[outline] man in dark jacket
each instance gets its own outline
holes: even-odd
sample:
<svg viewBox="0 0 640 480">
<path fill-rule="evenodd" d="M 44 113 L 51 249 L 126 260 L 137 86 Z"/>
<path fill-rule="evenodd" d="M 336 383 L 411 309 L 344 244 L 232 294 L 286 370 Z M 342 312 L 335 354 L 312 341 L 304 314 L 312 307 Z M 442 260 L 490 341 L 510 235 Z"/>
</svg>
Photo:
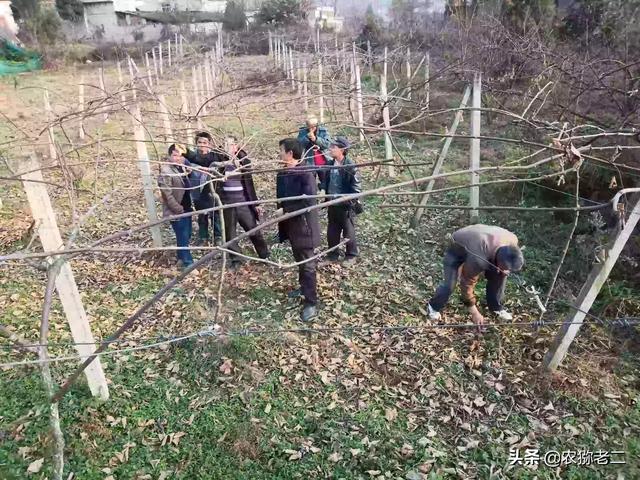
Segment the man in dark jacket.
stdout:
<svg viewBox="0 0 640 480">
<path fill-rule="evenodd" d="M 221 182 L 220 190 L 222 203 L 228 205 L 246 202 L 257 201 L 257 196 L 251 171 L 251 161 L 244 150 L 240 150 L 236 137 L 228 136 L 225 140 L 225 149 L 227 157 L 232 160 L 220 169 L 226 179 Z M 237 236 L 236 231 L 238 222 L 245 232 L 256 227 L 262 212 L 260 205 L 245 205 L 224 209 L 224 221 L 226 241 L 230 241 Z M 263 259 L 268 258 L 269 250 L 261 230 L 249 237 L 259 257 Z M 240 257 L 232 256 L 232 268 L 237 268 L 241 263 Z M 236 241 L 228 247 L 234 251 L 240 253 L 240 249 Z"/>
<path fill-rule="evenodd" d="M 349 142 L 347 138 L 338 136 L 331 144 L 329 151 L 332 158 L 327 165 L 323 189 L 331 197 L 361 192 L 361 181 L 354 162 L 348 156 Z M 353 200 L 328 207 L 328 219 L 327 238 L 329 249 L 340 243 L 341 235 L 348 239 L 346 249 L 345 262 L 353 262 L 358 254 L 355 225 L 356 210 L 360 211 L 361 207 L 358 200 Z M 328 254 L 327 259 L 331 261 L 338 261 L 340 253 L 337 249 Z"/>
<path fill-rule="evenodd" d="M 191 164 L 198 166 L 212 169 L 221 167 L 225 158 L 220 153 L 213 150 L 213 140 L 211 136 L 208 132 L 198 132 L 195 137 L 196 145 L 196 150 L 187 150 L 184 156 Z M 217 244 L 221 241 L 222 234 L 220 223 L 219 211 L 198 214 L 198 230 L 199 244 L 208 243 L 210 238 L 209 233 L 209 219 L 213 218 L 214 243 Z M 199 177 L 203 179 L 205 183 L 199 186 L 199 188 L 194 190 L 194 205 L 196 210 L 200 210 L 214 207 L 214 198 L 211 177 L 207 175 L 203 175 Z"/>
<path fill-rule="evenodd" d="M 277 174 L 277 199 L 284 199 L 279 202 L 278 216 L 314 206 L 317 202 L 316 198 L 292 200 L 283 200 L 286 198 L 306 195 L 311 196 L 318 194 L 315 177 L 306 165 L 301 164 L 302 148 L 299 142 L 294 138 L 288 138 L 280 141 L 280 157 L 286 168 Z M 281 243 L 289 239 L 296 262 L 302 262 L 314 257 L 314 249 L 320 245 L 320 228 L 317 210 L 313 210 L 279 222 L 279 236 Z M 302 321 L 309 321 L 317 315 L 316 259 L 298 265 L 299 274 L 300 292 L 305 298 L 304 307 L 302 313 Z"/>
<path fill-rule="evenodd" d="M 303 149 L 303 160 L 306 165 L 320 167 L 332 160 L 328 150 L 330 146 L 331 141 L 329 133 L 325 126 L 319 125 L 318 120 L 315 116 L 308 116 L 305 126 L 300 127 L 297 139 L 300 143 Z M 324 185 L 325 178 L 324 177 L 325 171 L 318 168 L 317 173 L 320 185 Z"/>
<path fill-rule="evenodd" d="M 435 320 L 440 318 L 440 311 L 446 304 L 459 278 L 463 303 L 467 306 L 474 322 L 480 326 L 485 321 L 477 308 L 474 289 L 482 273 L 487 280 L 486 293 L 488 307 L 502 320 L 511 320 L 513 316 L 502 307 L 502 300 L 507 277 L 511 271 L 518 272 L 523 268 L 524 261 L 516 235 L 501 227 L 478 224 L 461 228 L 452 234 L 452 242 L 445 253 L 444 262 L 444 281 L 439 287 L 427 305 L 430 319 Z"/>
</svg>

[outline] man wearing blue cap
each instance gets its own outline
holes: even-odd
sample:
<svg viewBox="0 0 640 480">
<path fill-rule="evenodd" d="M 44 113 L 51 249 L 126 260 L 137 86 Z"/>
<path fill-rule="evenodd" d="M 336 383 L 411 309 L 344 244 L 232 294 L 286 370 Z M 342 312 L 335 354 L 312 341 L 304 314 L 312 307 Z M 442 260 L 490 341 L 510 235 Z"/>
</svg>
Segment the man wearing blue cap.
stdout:
<svg viewBox="0 0 640 480">
<path fill-rule="evenodd" d="M 362 193 L 360 177 L 357 171 L 356 165 L 348 155 L 350 144 L 346 137 L 337 136 L 328 149 L 332 159 L 327 163 L 323 189 L 328 195 L 337 197 L 343 195 Z M 342 235 L 348 240 L 346 247 L 345 262 L 352 263 L 358 255 L 355 224 L 355 216 L 363 210 L 359 200 L 351 200 L 346 202 L 334 205 L 328 207 L 328 219 L 327 238 L 329 249 L 339 244 Z M 338 261 L 340 254 L 339 250 L 334 250 L 327 255 L 327 261 Z"/>
</svg>

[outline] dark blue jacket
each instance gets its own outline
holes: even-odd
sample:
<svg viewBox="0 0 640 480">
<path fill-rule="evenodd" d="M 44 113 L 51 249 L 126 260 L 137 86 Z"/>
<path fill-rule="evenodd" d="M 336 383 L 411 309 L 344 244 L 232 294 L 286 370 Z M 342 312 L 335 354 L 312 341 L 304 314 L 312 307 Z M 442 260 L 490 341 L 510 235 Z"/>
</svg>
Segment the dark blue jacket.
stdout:
<svg viewBox="0 0 640 480">
<path fill-rule="evenodd" d="M 340 191 L 331 193 L 346 194 L 361 193 L 362 190 L 360 176 L 357 170 L 356 165 L 348 156 L 344 157 L 343 166 L 334 169 L 339 171 L 340 175 Z M 331 168 L 325 168 L 325 178 L 321 188 L 327 193 L 329 193 L 329 185 L 331 174 Z M 327 163 L 327 167 L 334 166 L 336 161 L 332 159 Z"/>
<path fill-rule="evenodd" d="M 293 248 L 315 248 L 321 244 L 319 219 L 317 209 L 279 222 L 279 238 L 281 242 L 288 240 Z M 278 199 L 307 195 L 311 196 L 318 194 L 315 176 L 303 163 L 301 165 L 285 169 L 277 173 L 276 193 Z M 278 206 L 283 209 L 285 214 L 317 205 L 317 198 L 309 199 L 289 200 L 279 201 Z"/>
</svg>

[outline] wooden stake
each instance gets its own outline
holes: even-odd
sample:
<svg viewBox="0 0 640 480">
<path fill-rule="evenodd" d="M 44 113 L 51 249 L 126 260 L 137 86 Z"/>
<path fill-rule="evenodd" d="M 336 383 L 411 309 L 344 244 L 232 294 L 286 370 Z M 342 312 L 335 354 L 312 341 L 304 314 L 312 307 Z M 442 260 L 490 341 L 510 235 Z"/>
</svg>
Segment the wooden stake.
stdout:
<svg viewBox="0 0 640 480">
<path fill-rule="evenodd" d="M 149 57 L 148 52 L 145 52 L 145 61 L 147 77 L 148 84 L 153 87 L 153 78 L 150 67 Z"/>
<path fill-rule="evenodd" d="M 182 59 L 184 56 L 183 40 L 184 38 L 181 34 L 179 37 L 179 43 L 180 55 Z"/>
<path fill-rule="evenodd" d="M 108 93 L 107 95 L 104 79 L 104 71 L 102 67 L 99 67 L 98 74 L 99 84 L 101 91 L 101 96 L 105 98 L 106 100 L 108 97 Z M 108 110 L 108 107 L 103 105 L 102 110 L 104 111 L 103 116 L 105 124 L 108 120 L 109 116 Z"/>
<path fill-rule="evenodd" d="M 411 100 L 411 94 L 412 86 L 411 88 L 412 81 L 411 56 L 410 49 L 408 46 L 407 50 L 406 67 L 407 89 L 407 98 Z"/>
<path fill-rule="evenodd" d="M 176 61 L 178 60 L 179 54 L 178 41 L 179 43 L 178 35 L 177 31 L 174 35 L 174 56 Z"/>
<path fill-rule="evenodd" d="M 297 93 L 300 97 L 302 94 L 302 77 L 300 69 L 300 58 L 296 56 L 296 77 L 297 89 Z"/>
<path fill-rule="evenodd" d="M 268 33 L 268 38 L 269 48 L 268 55 L 269 57 L 273 57 L 273 42 L 272 33 L 270 30 Z"/>
<path fill-rule="evenodd" d="M 640 199 L 638 199 L 624 226 L 611 241 L 605 251 L 604 261 L 594 265 L 575 302 L 576 308 L 568 316 L 565 322 L 559 331 L 551 347 L 544 357 L 543 364 L 544 368 L 551 371 L 556 370 L 565 357 L 571 344 L 575 338 L 594 302 L 605 283 L 619 256 L 637 225 L 640 218 Z"/>
<path fill-rule="evenodd" d="M 425 107 L 428 112 L 430 105 L 430 54 L 431 53 L 427 52 L 425 58 Z"/>
<path fill-rule="evenodd" d="M 172 65 L 171 46 L 171 41 L 169 38 L 167 41 L 167 47 L 168 61 L 168 65 L 171 69 Z"/>
<path fill-rule="evenodd" d="M 198 93 L 198 88 L 196 76 L 196 68 L 195 65 L 192 69 L 192 86 L 193 96 L 194 102 L 193 115 L 196 115 L 196 123 L 198 129 L 202 130 L 203 126 L 202 123 L 201 116 L 198 112 L 201 104 Z"/>
<path fill-rule="evenodd" d="M 381 80 L 380 87 L 381 91 L 382 111 L 385 130 L 384 132 L 385 148 L 385 160 L 393 160 L 393 150 L 390 132 L 391 127 L 390 122 L 390 117 L 388 105 L 387 76 L 387 60 L 388 50 L 386 46 L 384 52 L 383 74 Z M 390 164 L 388 167 L 388 173 L 391 178 L 396 176 L 394 164 Z"/>
<path fill-rule="evenodd" d="M 470 220 L 472 224 L 477 223 L 479 215 L 477 208 L 479 205 L 479 189 L 480 175 L 475 170 L 480 169 L 480 145 L 481 105 L 481 74 L 477 72 L 474 76 L 473 89 L 471 119 L 471 125 L 470 134 L 473 138 L 471 140 L 470 156 L 471 182 L 469 182 L 473 185 L 470 189 L 470 205 L 472 208 L 470 211 Z"/>
<path fill-rule="evenodd" d="M 18 169 L 29 172 L 21 176 L 33 219 L 35 223 L 42 246 L 45 251 L 57 251 L 63 249 L 64 245 L 57 223 L 53 207 L 43 178 L 39 163 L 33 154 L 29 157 L 25 157 L 23 162 Z M 66 317 L 78 355 L 84 357 L 82 361 L 96 350 L 95 342 L 69 262 L 64 262 L 61 267 L 55 282 L 56 289 Z M 96 358 L 87 368 L 84 372 L 92 395 L 103 400 L 109 399 L 109 391 L 100 358 Z"/>
<path fill-rule="evenodd" d="M 159 65 L 160 77 L 164 77 L 164 73 L 163 62 L 164 64 L 163 58 L 162 43 L 161 41 L 158 45 L 158 51 Z"/>
<path fill-rule="evenodd" d="M 367 59 L 369 71 L 371 74 L 372 69 L 373 59 L 371 44 L 369 40 L 367 40 Z"/>
<path fill-rule="evenodd" d="M 158 67 L 158 63 L 156 58 L 155 47 L 151 50 L 154 68 L 155 79 L 156 86 L 159 82 Z"/>
<path fill-rule="evenodd" d="M 318 66 L 318 79 L 319 109 L 319 122 L 324 124 L 324 107 L 323 84 L 323 69 L 322 58 L 320 55 Z"/>
<path fill-rule="evenodd" d="M 187 119 L 186 124 L 187 144 L 192 141 L 194 135 L 190 118 L 191 114 L 188 103 L 186 90 L 185 83 L 182 78 L 180 81 L 181 108 L 182 115 L 186 115 Z"/>
<path fill-rule="evenodd" d="M 146 138 L 139 106 L 137 103 L 133 109 L 133 117 L 134 139 L 135 139 L 139 166 L 144 194 L 146 208 L 149 222 L 154 222 L 158 219 L 153 188 L 151 169 L 145 142 Z M 150 228 L 152 237 L 153 246 L 157 248 L 162 248 L 162 242 L 161 231 L 159 225 L 155 225 Z"/>
<path fill-rule="evenodd" d="M 170 144 L 175 142 L 173 135 L 170 119 L 168 108 L 166 102 L 165 96 L 162 94 L 158 94 L 158 103 L 165 133 L 165 142 Z"/>
<path fill-rule="evenodd" d="M 357 117 L 359 132 L 359 137 L 361 142 L 365 140 L 364 133 L 363 98 L 362 93 L 361 82 L 360 67 L 356 59 L 354 59 L 355 67 L 355 75 L 356 97 L 357 113 Z"/>
<path fill-rule="evenodd" d="M 124 89 L 123 91 L 124 83 L 122 69 L 121 65 L 121 61 L 117 61 L 117 72 L 118 76 L 119 88 L 121 92 L 120 98 L 122 103 L 126 103 L 126 95 Z"/>
<path fill-rule="evenodd" d="M 449 149 L 458 126 L 463 117 L 463 112 L 467 105 L 471 93 L 471 89 L 468 85 L 465 89 L 462 100 L 449 130 L 443 146 L 432 171 L 432 175 L 438 175 L 443 163 L 446 158 Z M 431 179 L 428 183 L 425 190 L 425 194 L 420 198 L 420 207 L 416 211 L 410 223 L 410 226 L 415 229 L 419 224 L 421 218 L 424 213 L 425 209 L 421 208 L 428 203 L 430 194 L 435 184 L 435 179 Z"/>
<path fill-rule="evenodd" d="M 55 143 L 55 139 L 53 127 L 52 123 L 54 119 L 54 117 L 50 103 L 49 98 L 48 90 L 44 89 L 44 106 L 47 119 L 49 124 L 48 129 L 48 134 L 49 140 L 48 139 L 49 148 L 49 156 L 52 161 L 54 161 L 58 159 Z"/>
<path fill-rule="evenodd" d="M 292 90 L 296 90 L 296 77 L 294 68 L 293 55 L 293 50 L 291 47 L 289 50 L 289 62 L 291 82 L 291 86 Z"/>
<path fill-rule="evenodd" d="M 128 66 L 130 77 L 130 81 L 132 88 L 132 97 L 135 102 L 137 98 L 137 88 L 136 79 L 132 63 L 132 59 L 129 57 L 127 57 L 128 61 Z"/>
<path fill-rule="evenodd" d="M 81 74 L 80 81 L 78 86 L 79 90 L 78 103 L 80 116 L 79 127 L 79 139 L 83 141 L 85 137 L 84 122 L 84 112 L 85 108 L 84 103 L 85 103 L 84 96 L 84 85 L 85 81 L 84 78 L 84 74 Z"/>
<path fill-rule="evenodd" d="M 307 75 L 307 64 L 305 59 L 303 62 L 303 88 L 304 104 L 304 108 L 306 114 L 307 112 L 308 115 L 309 109 L 308 86 Z"/>
<path fill-rule="evenodd" d="M 200 97 L 202 105 L 202 111 L 203 115 L 207 116 L 207 107 L 205 104 L 208 99 L 208 95 L 206 89 L 204 78 L 203 66 L 201 64 L 200 68 L 197 68 L 197 77 Z"/>
</svg>

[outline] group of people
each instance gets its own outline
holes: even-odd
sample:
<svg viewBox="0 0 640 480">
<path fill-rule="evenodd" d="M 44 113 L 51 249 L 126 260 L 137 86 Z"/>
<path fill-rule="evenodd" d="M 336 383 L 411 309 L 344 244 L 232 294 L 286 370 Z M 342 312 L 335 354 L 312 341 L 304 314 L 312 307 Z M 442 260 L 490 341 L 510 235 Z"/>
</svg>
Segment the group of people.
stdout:
<svg viewBox="0 0 640 480">
<path fill-rule="evenodd" d="M 192 233 L 192 220 L 189 212 L 213 209 L 220 201 L 223 209 L 198 213 L 198 245 L 211 241 L 210 226 L 212 226 L 214 245 L 220 245 L 224 241 L 232 252 L 230 269 L 237 269 L 243 260 L 236 237 L 238 224 L 246 232 L 256 229 L 263 215 L 254 184 L 251 159 L 233 136 L 226 136 L 223 146 L 216 146 L 211 135 L 202 131 L 195 137 L 196 149 L 191 150 L 179 144 L 173 144 L 168 149 L 169 161 L 163 164 L 158 179 L 165 217 L 182 216 L 170 222 L 176 236 L 178 262 L 186 269 L 194 262 L 189 246 Z M 331 140 L 325 127 L 318 125 L 317 119 L 310 117 L 300 130 L 297 138 L 286 138 L 279 141 L 280 158 L 283 168 L 278 171 L 276 179 L 277 217 L 305 209 L 304 213 L 290 216 L 278 222 L 278 237 L 280 242 L 288 241 L 298 266 L 300 288 L 290 293 L 291 297 L 301 296 L 305 299 L 301 318 L 306 322 L 317 316 L 316 255 L 314 251 L 321 243 L 319 215 L 316 209 L 318 191 L 323 190 L 328 199 L 361 192 L 360 178 L 355 164 L 349 157 L 350 142 L 343 135 Z M 339 261 L 341 251 L 337 248 L 343 235 L 346 239 L 345 263 L 352 264 L 358 255 L 355 222 L 355 216 L 364 210 L 358 199 L 335 204 L 328 207 L 327 245 L 330 250 L 326 260 L 330 262 Z M 259 258 L 269 258 L 269 248 L 262 231 L 258 229 L 248 235 Z M 220 210 L 225 221 L 220 221 Z"/>
<path fill-rule="evenodd" d="M 251 159 L 233 136 L 226 136 L 223 146 L 215 146 L 211 135 L 204 131 L 196 135 L 196 150 L 190 150 L 176 143 L 168 148 L 169 161 L 162 165 L 158 181 L 161 193 L 164 217 L 182 216 L 170 222 L 176 236 L 178 260 L 184 269 L 194 263 L 189 246 L 192 233 L 192 217 L 188 212 L 211 209 L 221 201 L 223 209 L 198 214 L 198 244 L 210 242 L 210 223 L 213 230 L 213 242 L 219 246 L 223 240 L 231 251 L 231 268 L 236 269 L 243 262 L 236 237 L 238 223 L 247 233 L 259 258 L 266 259 L 270 253 L 262 230 L 256 229 L 263 216 L 254 185 Z M 346 137 L 331 138 L 326 128 L 313 117 L 309 117 L 296 138 L 285 138 L 279 141 L 279 155 L 283 168 L 278 171 L 276 179 L 276 196 L 278 200 L 278 238 L 280 242 L 288 241 L 298 266 L 300 288 L 290 292 L 289 297 L 303 297 L 302 321 L 309 321 L 317 316 L 316 248 L 322 244 L 317 203 L 318 191 L 323 190 L 327 200 L 361 192 L 361 181 L 356 165 L 349 155 L 350 143 Z M 477 224 L 453 232 L 452 241 L 444 256 L 444 280 L 427 305 L 429 318 L 436 321 L 457 283 L 460 282 L 463 300 L 476 324 L 483 325 L 484 319 L 476 305 L 474 288 L 482 274 L 487 278 L 486 296 L 489 309 L 505 321 L 513 317 L 501 306 L 508 274 L 522 270 L 524 261 L 516 235 L 500 227 Z M 355 217 L 364 210 L 359 199 L 350 199 L 327 206 L 327 262 L 340 260 L 339 244 L 342 236 L 347 241 L 344 262 L 351 265 L 358 256 Z M 220 222 L 220 211 L 225 222 Z"/>
</svg>

